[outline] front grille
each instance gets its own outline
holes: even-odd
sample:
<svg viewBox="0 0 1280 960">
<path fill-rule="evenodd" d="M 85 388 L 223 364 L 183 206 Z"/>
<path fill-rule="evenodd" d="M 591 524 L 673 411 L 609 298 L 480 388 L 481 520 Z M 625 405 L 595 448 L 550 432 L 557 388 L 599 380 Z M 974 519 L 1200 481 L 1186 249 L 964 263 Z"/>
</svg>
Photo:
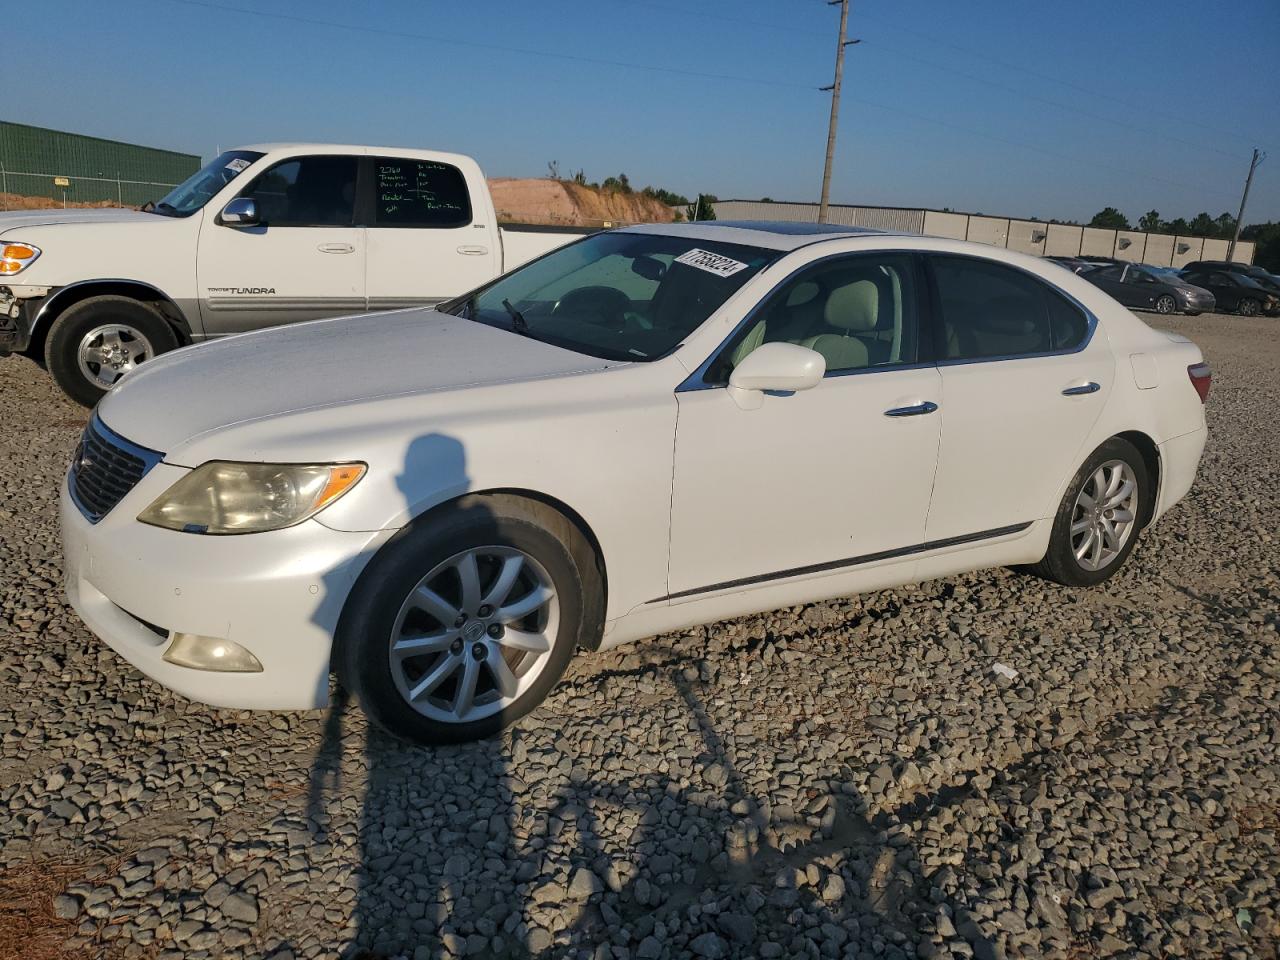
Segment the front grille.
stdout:
<svg viewBox="0 0 1280 960">
<path fill-rule="evenodd" d="M 70 471 L 69 489 L 80 511 L 95 524 L 120 502 L 161 458 L 160 454 L 132 444 L 108 430 L 95 415 L 90 421 L 76 450 Z"/>
</svg>

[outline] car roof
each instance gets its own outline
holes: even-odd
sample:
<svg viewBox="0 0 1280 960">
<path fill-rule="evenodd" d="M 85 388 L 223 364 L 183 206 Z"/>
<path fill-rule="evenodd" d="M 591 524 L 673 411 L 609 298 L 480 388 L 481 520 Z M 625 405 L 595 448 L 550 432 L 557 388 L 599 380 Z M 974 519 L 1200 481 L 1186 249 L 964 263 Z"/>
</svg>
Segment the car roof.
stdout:
<svg viewBox="0 0 1280 960">
<path fill-rule="evenodd" d="M 797 249 L 817 241 L 847 237 L 886 236 L 901 236 L 906 234 L 859 227 L 788 221 L 698 221 L 687 223 L 639 224 L 622 229 L 626 232 L 652 233 L 681 236 L 786 251 Z"/>
</svg>

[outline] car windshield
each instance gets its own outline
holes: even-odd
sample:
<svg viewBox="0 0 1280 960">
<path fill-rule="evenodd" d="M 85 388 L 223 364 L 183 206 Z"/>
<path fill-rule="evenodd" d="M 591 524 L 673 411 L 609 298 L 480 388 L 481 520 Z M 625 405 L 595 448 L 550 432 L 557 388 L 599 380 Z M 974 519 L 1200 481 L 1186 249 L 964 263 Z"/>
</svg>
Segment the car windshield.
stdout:
<svg viewBox="0 0 1280 960">
<path fill-rule="evenodd" d="M 686 237 L 625 232 L 601 233 L 558 250 L 503 277 L 492 284 L 440 307 L 442 311 L 499 327 L 595 357 L 617 360 L 650 361 L 668 354 L 748 280 L 779 255 L 777 251 Z"/>
<path fill-rule="evenodd" d="M 1249 288 L 1258 289 L 1265 289 L 1257 281 L 1248 275 L 1237 273 L 1233 273 L 1231 278 L 1241 285 Z"/>
<path fill-rule="evenodd" d="M 178 217 L 189 216 L 199 210 L 228 183 L 234 179 L 255 161 L 265 155 L 256 151 L 236 150 L 225 152 L 174 189 L 154 205 L 152 212 L 167 216 Z"/>
</svg>

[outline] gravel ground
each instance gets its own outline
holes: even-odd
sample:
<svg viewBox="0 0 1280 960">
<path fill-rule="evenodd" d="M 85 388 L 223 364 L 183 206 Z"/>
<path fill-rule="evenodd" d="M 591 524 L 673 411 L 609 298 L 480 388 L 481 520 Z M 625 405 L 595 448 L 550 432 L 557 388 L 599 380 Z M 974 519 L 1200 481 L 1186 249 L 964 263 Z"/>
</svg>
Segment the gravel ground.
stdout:
<svg viewBox="0 0 1280 960">
<path fill-rule="evenodd" d="M 1144 536 L 1124 572 L 1102 588 L 1072 591 L 1002 569 L 728 622 L 577 660 L 549 702 L 501 740 L 451 749 L 410 749 L 370 730 L 357 709 L 278 715 L 215 710 L 182 701 L 140 676 L 90 635 L 62 600 L 55 510 L 57 485 L 84 419 L 28 361 L 1 360 L 0 603 L 0 953 L 16 956 L 233 957 L 1011 957 L 1275 957 L 1280 927 L 1280 700 L 1279 579 L 1280 321 L 1208 316 L 1159 322 L 1196 338 L 1214 365 L 1210 444 L 1193 494 Z"/>
</svg>

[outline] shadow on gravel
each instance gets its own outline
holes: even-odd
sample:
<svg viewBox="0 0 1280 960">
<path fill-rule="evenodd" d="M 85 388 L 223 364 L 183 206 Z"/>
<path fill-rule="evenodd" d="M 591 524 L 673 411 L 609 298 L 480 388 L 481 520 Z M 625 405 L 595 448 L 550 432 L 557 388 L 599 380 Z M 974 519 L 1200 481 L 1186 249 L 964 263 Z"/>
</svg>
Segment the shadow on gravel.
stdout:
<svg viewBox="0 0 1280 960">
<path fill-rule="evenodd" d="M 672 650 L 646 667 L 672 683 L 699 742 L 693 764 L 702 771 L 696 783 L 659 773 L 611 776 L 613 748 L 583 767 L 560 745 L 540 743 L 533 788 L 524 783 L 535 722 L 488 741 L 435 749 L 411 746 L 388 736 L 359 716 L 345 690 L 335 694 L 311 770 L 307 813 L 316 846 L 351 844 L 351 797 L 359 797 L 355 898 L 325 905 L 326 918 L 352 960 L 478 956 L 514 960 L 614 956 L 610 943 L 628 956 L 860 956 L 867 952 L 893 960 L 926 954 L 934 934 L 965 937 L 980 956 L 995 956 L 996 945 L 928 880 L 924 880 L 911 836 L 894 828 L 899 820 L 931 816 L 968 796 L 963 786 L 918 796 L 900 808 L 870 816 L 863 795 L 832 788 L 843 779 L 836 768 L 819 777 L 794 809 L 753 794 L 700 699 L 700 685 L 685 672 L 691 658 Z M 468 489 L 464 449 L 452 438 L 430 434 L 413 443 L 403 476 L 446 468 L 460 493 Z M 804 748 L 769 743 L 765 757 L 743 758 L 782 765 Z M 560 785 L 549 796 L 538 781 L 549 776 Z M 411 487 L 402 481 L 400 490 L 411 503 Z M 363 751 L 343 750 L 363 738 Z M 758 951 L 767 939 L 773 952 Z"/>
<path fill-rule="evenodd" d="M 518 866 L 512 842 L 515 802 L 510 783 L 511 763 L 501 739 L 429 749 L 397 740 L 363 718 L 348 692 L 338 685 L 325 718 L 321 742 L 312 765 L 308 796 L 308 813 L 317 845 L 343 841 L 331 832 L 350 821 L 349 814 L 331 818 L 328 807 L 359 796 L 357 881 L 354 904 L 335 904 L 338 928 L 345 924 L 343 956 L 355 960 L 472 956 L 517 960 L 530 956 L 517 887 L 532 877 Z M 437 487 L 461 494 L 470 488 L 465 449 L 456 438 L 430 432 L 411 443 L 398 486 L 409 510 L 416 508 L 414 477 L 433 476 Z M 362 756 L 344 750 L 344 743 L 363 737 Z"/>
</svg>

